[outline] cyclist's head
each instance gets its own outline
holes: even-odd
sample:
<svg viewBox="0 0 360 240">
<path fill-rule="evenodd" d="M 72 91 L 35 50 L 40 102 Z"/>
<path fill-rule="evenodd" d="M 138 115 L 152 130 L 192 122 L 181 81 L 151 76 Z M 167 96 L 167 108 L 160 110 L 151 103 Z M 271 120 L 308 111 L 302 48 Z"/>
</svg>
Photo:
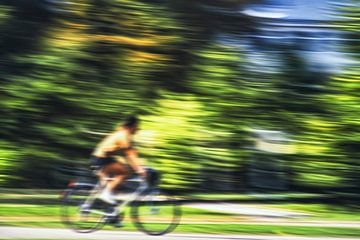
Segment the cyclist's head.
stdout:
<svg viewBox="0 0 360 240">
<path fill-rule="evenodd" d="M 133 115 L 131 115 L 127 117 L 124 121 L 122 127 L 130 129 L 134 134 L 138 129 L 140 120 L 139 119 L 139 118 Z"/>
</svg>

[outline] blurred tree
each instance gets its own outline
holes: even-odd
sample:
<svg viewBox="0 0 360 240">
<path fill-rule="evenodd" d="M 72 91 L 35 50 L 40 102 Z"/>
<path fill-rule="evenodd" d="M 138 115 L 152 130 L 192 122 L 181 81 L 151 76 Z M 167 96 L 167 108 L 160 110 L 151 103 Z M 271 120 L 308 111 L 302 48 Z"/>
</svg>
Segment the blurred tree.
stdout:
<svg viewBox="0 0 360 240">
<path fill-rule="evenodd" d="M 339 159 L 346 166 L 345 171 L 345 181 L 342 182 L 353 192 L 359 192 L 360 178 L 358 173 L 360 169 L 360 165 L 359 161 L 360 157 L 359 151 L 360 143 L 360 81 L 359 75 L 360 71 L 359 58 L 360 48 L 358 41 L 360 38 L 360 19 L 357 1 L 353 1 L 354 4 L 342 9 L 344 17 L 337 22 L 335 22 L 335 26 L 340 29 L 345 31 L 346 35 L 347 43 L 344 47 L 346 52 L 350 53 L 354 60 L 352 65 L 348 67 L 340 74 L 333 77 L 328 87 L 332 93 L 325 96 L 327 100 L 327 109 L 331 112 L 332 116 L 331 122 L 335 125 L 330 133 L 333 138 L 331 142 L 331 154 Z"/>
<path fill-rule="evenodd" d="M 291 162 L 290 169 L 292 177 L 291 184 L 293 188 L 302 190 L 307 189 L 314 189 L 318 190 L 340 187 L 344 176 L 344 170 L 347 166 L 342 164 L 338 157 L 332 157 L 329 151 L 331 151 L 329 131 L 333 130 L 334 124 L 328 121 L 332 116 L 326 107 L 327 101 L 323 96 L 329 92 L 325 89 L 329 82 L 330 76 L 320 71 L 316 72 L 309 70 L 301 55 L 291 50 L 284 51 L 286 65 L 280 79 L 275 86 L 278 91 L 275 98 L 275 104 L 279 109 L 275 110 L 284 129 L 295 136 L 297 142 L 298 154 Z M 293 46 L 292 49 L 299 49 L 299 47 Z"/>
<path fill-rule="evenodd" d="M 237 36 L 254 30 L 255 21 L 238 15 L 242 5 L 253 1 L 237 0 L 195 1 L 133 0 L 88 0 L 66 1 L 30 0 L 11 1 L 0 2 L 0 45 L 1 67 L 0 108 L 2 131 L 0 146 L 0 185 L 35 186 L 55 186 L 60 182 L 53 169 L 59 166 L 78 167 L 87 166 L 91 150 L 100 138 L 82 135 L 82 128 L 107 132 L 126 115 L 136 112 L 142 116 L 144 132 L 151 132 L 150 140 L 140 149 L 151 163 L 165 174 L 163 187 L 187 190 L 205 188 L 212 190 L 244 189 L 246 185 L 246 168 L 251 154 L 247 148 L 251 145 L 249 128 L 260 128 L 286 131 L 296 136 L 300 154 L 291 160 L 292 184 L 296 187 L 324 189 L 335 187 L 358 187 L 360 182 L 358 175 L 359 120 L 358 67 L 353 66 L 333 78 L 309 71 L 305 63 L 293 49 L 302 46 L 291 46 L 276 56 L 283 65 L 274 71 L 268 71 L 260 65 L 251 66 L 242 49 L 221 41 L 222 36 Z M 349 32 L 350 38 L 358 39 L 358 9 L 349 7 L 341 28 Z M 359 53 L 359 46 L 355 42 L 347 47 L 350 52 Z M 255 59 L 261 53 L 253 52 Z"/>
<path fill-rule="evenodd" d="M 242 60 L 239 51 L 231 47 L 218 44 L 210 44 L 195 52 L 197 57 L 189 73 L 190 85 L 189 85 L 198 96 L 203 105 L 202 110 L 206 115 L 204 123 L 207 137 L 197 150 L 201 160 L 202 187 L 213 190 L 220 189 L 226 190 L 233 189 L 239 189 L 245 185 L 245 179 L 244 164 L 247 154 L 243 147 L 246 147 L 248 134 L 244 129 L 250 126 L 249 118 L 252 112 L 253 101 L 247 101 L 254 91 L 247 87 L 240 68 Z"/>
<path fill-rule="evenodd" d="M 163 187 L 171 189 L 193 189 L 198 187 L 202 179 L 200 172 L 205 159 L 198 151 L 204 140 L 207 141 L 208 137 L 204 123 L 207 113 L 202 110 L 202 104 L 196 96 L 187 94 L 176 96 L 168 92 L 160 92 L 162 98 L 157 101 L 156 107 L 151 115 L 144 118 L 143 128 L 148 130 L 148 138 L 144 147 L 141 151 L 146 157 L 149 163 L 159 169 L 163 174 Z"/>
<path fill-rule="evenodd" d="M 40 0 L 36 1 L 4 1 L 1 6 L 2 12 L 6 8 L 7 17 L 3 19 L 0 26 L 2 33 L 0 37 L 0 54 L 1 60 L 0 77 L 2 84 L 0 90 L 0 102 L 1 106 L 0 113 L 2 116 L 0 122 L 2 126 L 3 144 L 4 148 L 1 150 L 0 163 L 5 161 L 6 167 L 5 179 L 12 179 L 19 180 L 22 176 L 16 176 L 13 171 L 24 168 L 22 160 L 23 155 L 20 149 L 27 150 L 28 145 L 23 143 L 30 140 L 33 136 L 31 131 L 27 132 L 28 123 L 37 111 L 36 106 L 32 106 L 32 101 L 36 96 L 28 92 L 23 92 L 23 90 L 28 90 L 29 82 L 26 75 L 33 70 L 36 64 L 31 61 L 23 61 L 27 55 L 35 53 L 41 49 L 42 45 L 42 38 L 51 24 L 52 20 L 51 16 L 42 8 Z M 44 150 L 37 153 L 41 154 Z"/>
</svg>

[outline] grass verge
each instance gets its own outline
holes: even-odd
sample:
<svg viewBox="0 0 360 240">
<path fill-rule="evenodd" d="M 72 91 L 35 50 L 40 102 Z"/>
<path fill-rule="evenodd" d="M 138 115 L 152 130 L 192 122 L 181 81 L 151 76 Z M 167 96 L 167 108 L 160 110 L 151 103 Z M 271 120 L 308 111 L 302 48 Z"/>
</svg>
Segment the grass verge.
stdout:
<svg viewBox="0 0 360 240">
<path fill-rule="evenodd" d="M 241 223 L 239 222 L 248 220 L 246 216 L 241 216 L 233 214 L 216 212 L 183 207 L 183 219 L 182 223 L 176 230 L 176 232 L 189 233 L 238 234 L 259 234 L 313 236 L 348 237 L 360 237 L 360 228 L 347 227 L 297 226 L 284 226 L 274 223 L 273 225 L 251 224 Z M 60 222 L 59 213 L 59 195 L 54 192 L 36 192 L 38 191 L 24 193 L 7 191 L 2 193 L 0 192 L 0 225 L 7 226 L 50 227 L 48 228 L 64 228 L 64 225 Z M 279 203 L 275 204 L 256 204 L 262 207 L 274 208 L 307 213 L 314 216 L 306 220 L 341 221 L 360 221 L 360 210 L 358 206 L 349 205 L 345 206 L 319 203 L 320 204 L 298 204 Z M 125 227 L 119 230 L 126 231 L 135 231 L 134 226 L 130 222 L 130 218 L 125 218 Z M 239 194 L 227 197 L 240 198 Z M 110 225 L 104 229 L 113 229 Z M 196 197 L 208 197 L 210 196 L 198 196 Z M 214 194 L 213 198 L 218 197 Z"/>
</svg>

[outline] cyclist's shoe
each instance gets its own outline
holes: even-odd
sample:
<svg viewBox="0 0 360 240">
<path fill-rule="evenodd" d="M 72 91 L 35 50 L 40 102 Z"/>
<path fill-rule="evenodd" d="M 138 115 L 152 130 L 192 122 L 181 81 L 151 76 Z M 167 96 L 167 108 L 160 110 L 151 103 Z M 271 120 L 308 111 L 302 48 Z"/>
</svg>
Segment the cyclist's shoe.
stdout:
<svg viewBox="0 0 360 240">
<path fill-rule="evenodd" d="M 113 227 L 117 228 L 121 228 L 125 226 L 124 225 L 122 221 L 121 222 L 118 216 L 116 217 L 109 223 L 113 225 Z"/>
<path fill-rule="evenodd" d="M 118 214 L 114 216 L 107 216 L 106 219 L 106 223 L 108 224 L 112 224 L 114 227 L 119 228 L 124 227 L 124 226 L 122 222 L 122 217 L 120 220 L 120 215 Z"/>
<path fill-rule="evenodd" d="M 106 191 L 103 191 L 99 197 L 99 199 L 100 199 L 105 202 L 109 204 L 114 205 L 116 204 L 116 202 L 112 193 L 108 191 L 104 190 Z"/>
</svg>

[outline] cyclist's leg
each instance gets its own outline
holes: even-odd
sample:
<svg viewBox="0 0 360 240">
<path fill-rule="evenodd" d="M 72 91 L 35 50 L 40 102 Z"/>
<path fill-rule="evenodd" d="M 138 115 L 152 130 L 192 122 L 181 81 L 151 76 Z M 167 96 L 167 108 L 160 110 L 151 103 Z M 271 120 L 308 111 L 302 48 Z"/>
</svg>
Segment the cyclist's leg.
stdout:
<svg viewBox="0 0 360 240">
<path fill-rule="evenodd" d="M 115 163 L 110 163 L 104 166 L 102 170 L 103 174 L 107 176 L 109 175 L 113 175 L 112 180 L 108 182 L 105 191 L 105 195 L 109 194 L 111 195 L 110 199 L 110 201 L 108 197 L 102 198 L 104 200 L 108 202 L 109 203 L 114 203 L 113 200 L 112 202 L 115 190 L 124 180 L 129 175 L 129 171 L 125 165 L 118 162 L 113 162 Z M 123 226 L 121 222 L 122 218 L 120 213 L 114 208 L 113 211 L 107 220 L 108 222 L 112 224 L 116 227 L 121 227 Z"/>
<path fill-rule="evenodd" d="M 106 184 L 106 179 L 107 175 L 104 173 L 102 169 L 101 169 L 96 172 L 96 176 L 97 176 L 101 184 L 101 186 L 105 186 Z"/>
<path fill-rule="evenodd" d="M 101 186 L 105 186 L 106 184 L 106 180 L 105 180 L 107 176 L 103 171 L 103 167 L 110 162 L 112 161 L 114 161 L 109 158 L 100 158 L 95 156 L 91 156 L 90 158 L 91 168 L 93 171 L 93 172 L 98 178 L 101 184 Z"/>
<path fill-rule="evenodd" d="M 124 181 L 124 179 L 128 177 L 130 173 L 129 172 L 128 168 L 123 164 L 119 162 L 114 162 L 104 166 L 102 170 L 102 174 L 106 176 L 111 175 L 113 175 L 114 176 L 112 180 L 109 182 L 107 186 L 110 191 L 113 192 L 116 188 L 118 186 Z"/>
</svg>

